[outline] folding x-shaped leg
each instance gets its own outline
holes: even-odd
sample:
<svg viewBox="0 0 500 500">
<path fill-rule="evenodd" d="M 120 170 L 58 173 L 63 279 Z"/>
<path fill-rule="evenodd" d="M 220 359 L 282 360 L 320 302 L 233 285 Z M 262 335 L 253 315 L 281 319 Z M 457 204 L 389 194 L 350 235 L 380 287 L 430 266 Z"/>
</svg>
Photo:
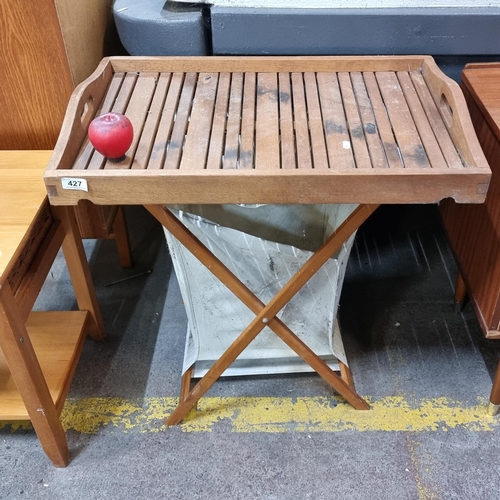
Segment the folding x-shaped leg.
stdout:
<svg viewBox="0 0 500 500">
<path fill-rule="evenodd" d="M 167 425 L 174 425 L 180 422 L 187 413 L 259 333 L 267 326 L 305 361 L 330 385 L 357 409 L 369 409 L 368 403 L 355 392 L 354 388 L 343 380 L 284 324 L 276 315 L 322 266 L 360 226 L 379 205 L 360 205 L 311 257 L 266 306 L 172 214 L 165 207 L 157 205 L 147 205 L 146 207 L 159 222 L 249 308 L 257 316 L 250 324 L 236 339 L 185 397 L 181 397 L 178 407 L 167 419 Z"/>
</svg>

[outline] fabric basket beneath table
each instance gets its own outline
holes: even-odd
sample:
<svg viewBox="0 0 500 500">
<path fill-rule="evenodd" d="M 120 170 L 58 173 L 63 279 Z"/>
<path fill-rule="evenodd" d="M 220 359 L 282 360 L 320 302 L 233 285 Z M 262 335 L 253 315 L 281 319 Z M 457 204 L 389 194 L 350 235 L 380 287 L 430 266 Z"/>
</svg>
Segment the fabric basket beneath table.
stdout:
<svg viewBox="0 0 500 500">
<path fill-rule="evenodd" d="M 168 207 L 196 237 L 243 282 L 262 302 L 267 303 L 300 268 L 312 254 L 355 209 L 356 205 L 184 205 Z M 256 316 L 203 265 L 165 229 L 166 237 L 188 317 L 188 328 L 183 367 L 183 373 L 194 364 L 194 377 L 201 377 Z M 348 365 L 336 317 L 345 271 L 355 235 L 353 234 L 341 248 L 293 298 L 277 316 L 333 369 L 338 371 L 338 360 Z M 226 376 L 314 371 L 267 327 L 264 329 L 225 372 Z"/>
</svg>

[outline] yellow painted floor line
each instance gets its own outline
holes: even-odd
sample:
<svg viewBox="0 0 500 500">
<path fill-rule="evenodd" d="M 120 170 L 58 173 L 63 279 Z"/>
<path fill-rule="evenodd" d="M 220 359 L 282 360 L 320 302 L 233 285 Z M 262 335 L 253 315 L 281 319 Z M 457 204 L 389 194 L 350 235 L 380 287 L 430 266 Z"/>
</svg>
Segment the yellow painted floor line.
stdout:
<svg viewBox="0 0 500 500">
<path fill-rule="evenodd" d="M 343 400 L 330 397 L 311 397 L 293 398 L 271 397 L 205 397 L 198 402 L 198 411 L 192 411 L 179 426 L 184 432 L 209 432 L 215 429 L 217 423 L 224 419 L 233 432 L 245 433 L 254 432 L 314 432 L 377 431 L 396 432 L 401 431 L 412 432 L 446 430 L 457 428 L 473 431 L 492 431 L 499 427 L 500 420 L 487 414 L 487 400 L 479 400 L 476 406 L 445 398 L 417 400 L 411 403 L 405 397 L 391 397 L 370 401 L 371 409 L 367 411 L 355 410 Z M 174 397 L 158 397 L 134 401 L 120 398 L 88 398 L 67 400 L 62 413 L 62 421 L 66 430 L 70 429 L 83 433 L 97 433 L 102 427 L 111 426 L 124 432 L 137 431 L 146 433 L 167 431 L 164 420 L 175 408 L 178 399 Z M 20 423 L 10 422 L 13 429 L 20 427 Z M 8 424 L 2 421 L 0 429 Z"/>
</svg>

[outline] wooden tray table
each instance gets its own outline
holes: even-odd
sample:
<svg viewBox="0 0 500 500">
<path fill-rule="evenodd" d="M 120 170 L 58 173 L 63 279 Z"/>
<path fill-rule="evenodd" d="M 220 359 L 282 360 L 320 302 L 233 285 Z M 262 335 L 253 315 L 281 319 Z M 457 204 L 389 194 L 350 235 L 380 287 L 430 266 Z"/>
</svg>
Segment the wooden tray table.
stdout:
<svg viewBox="0 0 500 500">
<path fill-rule="evenodd" d="M 462 93 L 456 83 L 444 76 L 431 57 L 344 57 L 121 57 L 104 59 L 93 75 L 76 89 L 71 99 L 56 148 L 44 175 L 50 202 L 55 205 L 74 205 L 84 198 L 100 205 L 142 204 L 256 314 L 255 319 L 191 391 L 189 379 L 184 380 L 179 405 L 166 423 L 177 423 L 261 330 L 267 325 L 355 407 L 363 410 L 369 406 L 355 391 L 350 376 L 338 377 L 275 316 L 288 301 L 381 203 L 433 203 L 449 197 L 460 203 L 483 203 L 491 174 L 475 135 Z M 359 207 L 267 305 L 263 304 L 164 208 L 165 204 L 191 204 L 272 203 L 276 204 L 359 203 Z M 93 149 L 87 138 L 87 127 L 93 117 L 112 110 L 126 114 L 134 125 L 135 137 L 125 159 L 118 163 L 107 160 Z"/>
</svg>

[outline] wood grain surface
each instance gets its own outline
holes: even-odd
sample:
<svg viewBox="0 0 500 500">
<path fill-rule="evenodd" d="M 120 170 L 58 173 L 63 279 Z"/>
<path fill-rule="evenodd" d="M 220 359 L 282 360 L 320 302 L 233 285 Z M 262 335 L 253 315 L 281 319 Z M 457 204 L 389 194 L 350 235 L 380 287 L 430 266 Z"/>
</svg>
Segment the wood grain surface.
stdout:
<svg viewBox="0 0 500 500">
<path fill-rule="evenodd" d="M 56 11 L 53 0 L 41 0 L 36 3 L 36 8 L 28 7 L 26 3 L 20 0 L 0 2 L 0 17 L 1 21 L 0 38 L 0 67 L 0 85 L 2 89 L 0 93 L 0 149 L 50 149 L 54 147 L 64 115 L 68 100 L 74 87 L 70 73 Z"/>
</svg>

